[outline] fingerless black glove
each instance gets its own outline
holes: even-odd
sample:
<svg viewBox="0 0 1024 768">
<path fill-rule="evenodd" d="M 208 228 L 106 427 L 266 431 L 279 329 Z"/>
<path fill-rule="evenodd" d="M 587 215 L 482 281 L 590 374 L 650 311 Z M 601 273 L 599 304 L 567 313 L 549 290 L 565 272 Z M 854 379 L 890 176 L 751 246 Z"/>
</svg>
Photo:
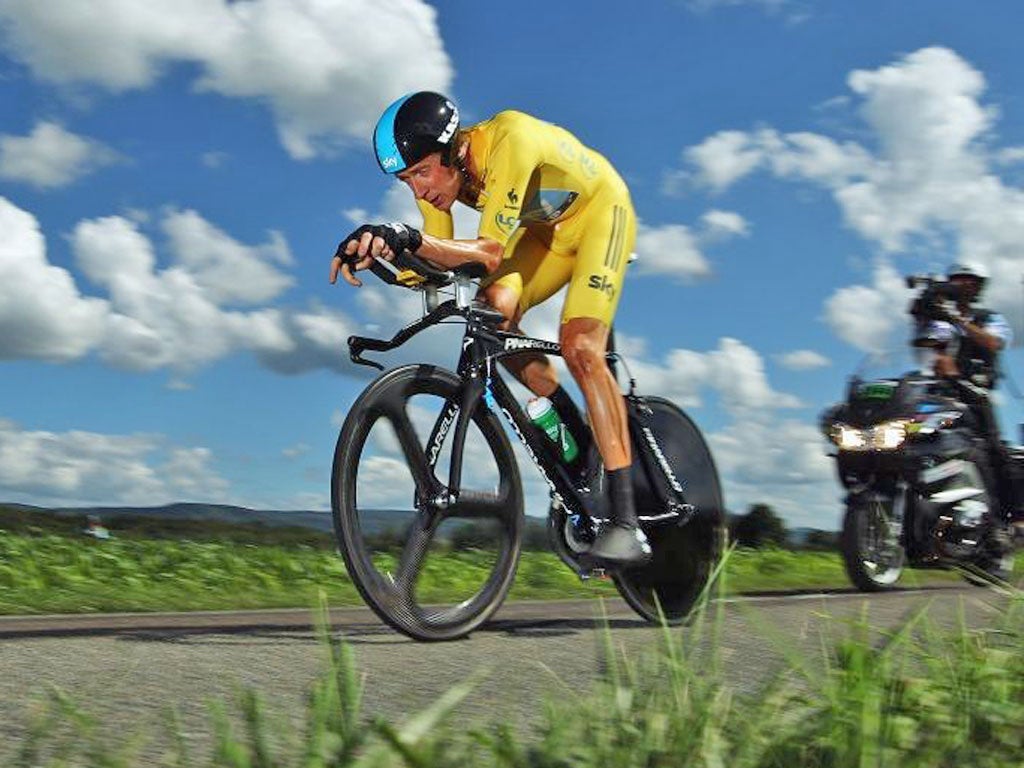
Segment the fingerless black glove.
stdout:
<svg viewBox="0 0 1024 768">
<path fill-rule="evenodd" d="M 399 254 L 406 250 L 415 253 L 422 244 L 422 236 L 419 231 L 405 224 L 396 222 L 377 225 L 363 225 L 344 238 L 339 245 L 335 255 L 352 264 L 361 259 L 357 254 L 349 255 L 345 254 L 346 245 L 352 241 L 358 242 L 366 232 L 370 232 L 373 237 L 380 237 L 394 254 Z"/>
</svg>

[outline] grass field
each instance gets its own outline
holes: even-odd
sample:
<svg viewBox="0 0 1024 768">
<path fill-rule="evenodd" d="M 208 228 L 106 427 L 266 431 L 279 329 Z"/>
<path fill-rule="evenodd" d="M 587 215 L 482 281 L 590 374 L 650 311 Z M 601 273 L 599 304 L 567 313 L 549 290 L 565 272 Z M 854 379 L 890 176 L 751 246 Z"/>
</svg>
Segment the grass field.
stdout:
<svg viewBox="0 0 1024 768">
<path fill-rule="evenodd" d="M 363 604 L 347 574 L 341 557 L 332 551 L 301 544 L 282 546 L 230 542 L 136 539 L 97 540 L 49 534 L 31 535 L 0 532 L 0 614 L 215 610 L 309 606 L 321 589 L 332 606 Z M 734 592 L 849 587 L 838 555 L 830 552 L 793 552 L 785 550 L 739 550 L 729 559 L 727 583 Z M 587 598 L 614 594 L 614 586 L 602 580 L 583 583 L 550 552 L 524 552 L 510 599 Z M 444 602 L 448 597 L 465 596 L 486 572 L 486 555 L 468 550 L 431 558 L 420 582 L 421 597 Z M 906 571 L 904 585 L 958 579 L 953 573 Z"/>
</svg>

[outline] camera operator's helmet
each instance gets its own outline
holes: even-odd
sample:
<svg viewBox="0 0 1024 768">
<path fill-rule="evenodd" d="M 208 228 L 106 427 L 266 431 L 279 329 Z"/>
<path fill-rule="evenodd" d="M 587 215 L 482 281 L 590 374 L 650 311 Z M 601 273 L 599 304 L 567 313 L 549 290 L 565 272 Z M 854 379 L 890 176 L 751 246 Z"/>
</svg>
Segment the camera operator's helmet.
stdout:
<svg viewBox="0 0 1024 768">
<path fill-rule="evenodd" d="M 960 276 L 972 277 L 984 283 L 989 279 L 989 272 L 984 266 L 976 262 L 959 262 L 951 265 L 947 273 L 948 278 Z"/>
<path fill-rule="evenodd" d="M 436 92 L 422 91 L 406 95 L 391 104 L 380 117 L 374 130 L 373 141 L 376 158 L 382 170 L 387 174 L 395 174 L 415 164 L 431 153 L 441 151 L 444 165 L 450 164 L 455 143 L 454 139 L 459 129 L 459 111 L 450 99 Z"/>
</svg>

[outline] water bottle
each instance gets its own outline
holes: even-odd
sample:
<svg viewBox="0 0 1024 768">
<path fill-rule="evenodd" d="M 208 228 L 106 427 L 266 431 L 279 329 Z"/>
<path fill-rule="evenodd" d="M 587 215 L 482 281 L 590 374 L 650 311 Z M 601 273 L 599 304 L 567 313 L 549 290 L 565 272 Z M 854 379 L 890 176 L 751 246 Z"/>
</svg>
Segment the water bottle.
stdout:
<svg viewBox="0 0 1024 768">
<path fill-rule="evenodd" d="M 549 399 L 545 397 L 538 397 L 530 400 L 527 404 L 527 413 L 534 424 L 540 429 L 558 446 L 560 455 L 565 464 L 570 464 L 575 460 L 579 452 L 578 446 L 574 438 L 565 425 Z"/>
</svg>

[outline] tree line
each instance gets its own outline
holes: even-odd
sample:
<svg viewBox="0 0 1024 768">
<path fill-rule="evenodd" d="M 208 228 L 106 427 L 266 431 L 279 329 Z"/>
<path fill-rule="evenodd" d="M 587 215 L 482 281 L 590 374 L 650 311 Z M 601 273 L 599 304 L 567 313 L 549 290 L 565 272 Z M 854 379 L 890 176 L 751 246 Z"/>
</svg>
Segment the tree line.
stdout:
<svg viewBox="0 0 1024 768">
<path fill-rule="evenodd" d="M 217 520 L 204 521 L 122 515 L 102 520 L 103 524 L 117 538 L 160 539 L 185 539 L 285 546 L 305 546 L 320 549 L 336 549 L 334 535 L 306 528 L 231 523 Z M 744 548 L 776 547 L 825 550 L 836 548 L 838 533 L 811 529 L 798 539 L 769 504 L 754 503 L 745 514 L 728 515 L 730 542 Z M 86 516 L 65 516 L 43 511 L 19 509 L 0 506 L 0 529 L 28 535 L 53 534 L 72 536 L 84 535 Z M 442 532 L 442 537 L 453 550 L 465 550 L 492 547 L 497 532 L 490 529 L 491 524 L 465 522 Z M 522 544 L 523 550 L 550 550 L 546 519 L 527 518 Z M 371 536 L 372 545 L 380 549 L 400 549 L 405 539 L 404 531 L 388 529 Z"/>
</svg>

